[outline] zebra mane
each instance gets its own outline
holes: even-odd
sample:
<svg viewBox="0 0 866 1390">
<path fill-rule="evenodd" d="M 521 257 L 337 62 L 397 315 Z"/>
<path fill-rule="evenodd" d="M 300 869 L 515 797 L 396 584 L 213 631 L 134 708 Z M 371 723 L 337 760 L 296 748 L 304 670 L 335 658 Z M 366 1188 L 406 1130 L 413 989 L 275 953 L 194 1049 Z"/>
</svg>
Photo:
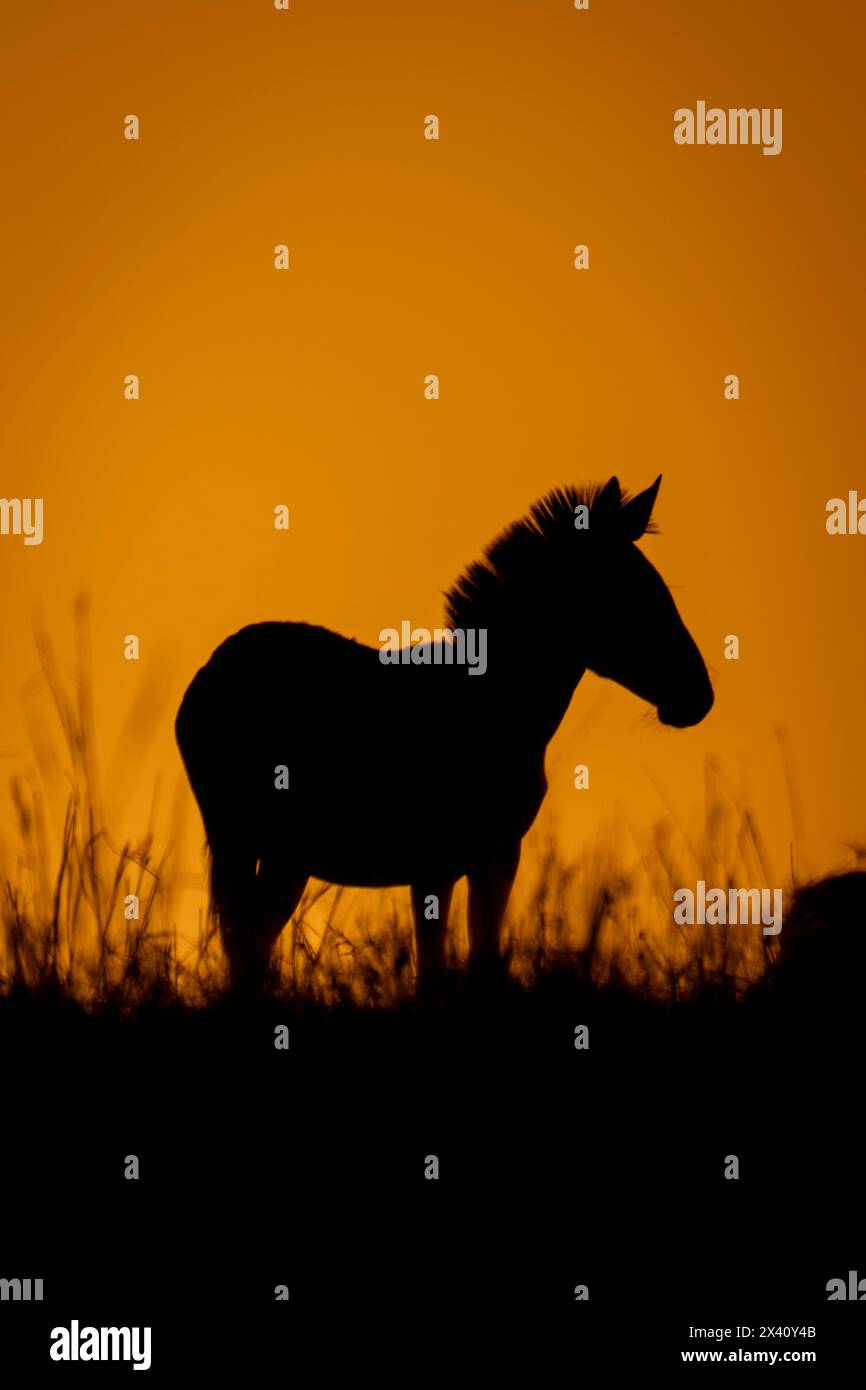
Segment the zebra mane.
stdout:
<svg viewBox="0 0 866 1390">
<path fill-rule="evenodd" d="M 576 546 L 591 534 L 597 538 L 600 527 L 592 528 L 592 510 L 605 484 L 591 484 L 580 487 L 569 485 L 555 489 L 534 503 L 525 517 L 509 525 L 485 547 L 481 560 L 472 562 L 445 593 L 446 621 L 454 628 L 473 626 L 480 614 L 488 620 L 504 609 L 509 598 L 522 588 L 528 592 L 536 588 L 540 574 L 552 574 L 574 562 Z M 585 531 L 575 528 L 575 512 L 580 505 L 590 510 L 590 529 Z M 617 528 L 607 520 L 600 533 L 614 539 Z M 631 495 L 623 492 L 620 497 L 620 509 L 631 499 Z M 652 532 L 657 529 L 651 521 L 646 530 Z"/>
</svg>

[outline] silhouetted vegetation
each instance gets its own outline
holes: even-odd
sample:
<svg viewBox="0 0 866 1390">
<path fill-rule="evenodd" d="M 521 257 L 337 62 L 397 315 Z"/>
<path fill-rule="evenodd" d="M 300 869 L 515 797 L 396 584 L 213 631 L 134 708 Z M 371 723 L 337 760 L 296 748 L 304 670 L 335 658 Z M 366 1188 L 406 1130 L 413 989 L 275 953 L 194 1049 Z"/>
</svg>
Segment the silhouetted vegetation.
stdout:
<svg viewBox="0 0 866 1390">
<path fill-rule="evenodd" d="M 835 979 L 835 954 L 854 947 L 840 922 L 851 909 L 862 915 L 863 875 L 853 874 L 800 888 L 789 901 L 783 947 L 752 925 L 676 927 L 671 909 L 675 888 L 698 879 L 724 886 L 775 881 L 753 813 L 726 790 L 719 767 L 707 764 L 705 812 L 700 826 L 688 830 L 668 814 L 642 837 L 628 865 L 621 841 L 610 828 L 573 860 L 564 858 L 549 820 L 531 834 L 527 858 L 533 867 L 513 898 L 503 945 L 512 998 L 546 987 L 598 996 L 627 993 L 646 1002 L 669 1005 L 712 999 L 735 1002 L 751 991 L 770 991 L 781 959 L 786 991 L 797 973 L 820 979 L 822 952 Z M 69 788 L 61 834 L 53 836 L 47 807 L 51 791 L 37 772 L 13 781 L 11 789 L 17 824 L 17 843 L 4 849 L 0 992 L 61 998 L 85 1009 L 129 1013 L 156 1005 L 197 1010 L 216 1002 L 225 987 L 224 961 L 214 926 L 200 912 L 195 934 L 177 930 L 171 846 L 156 847 L 152 826 L 137 843 L 117 844 L 104 821 L 94 753 L 94 718 L 85 608 L 79 603 L 76 671 L 65 682 L 47 636 L 38 638 L 40 664 L 64 743 L 51 754 L 63 766 Z M 414 1004 L 415 984 L 409 894 L 376 894 L 376 912 L 347 912 L 348 890 L 316 884 L 308 888 L 278 949 L 269 991 L 272 999 L 309 1008 L 406 1009 Z M 458 978 L 465 959 L 465 926 L 450 935 L 451 1002 L 462 989 Z M 130 894 L 138 900 L 138 918 L 131 918 L 124 906 Z"/>
</svg>

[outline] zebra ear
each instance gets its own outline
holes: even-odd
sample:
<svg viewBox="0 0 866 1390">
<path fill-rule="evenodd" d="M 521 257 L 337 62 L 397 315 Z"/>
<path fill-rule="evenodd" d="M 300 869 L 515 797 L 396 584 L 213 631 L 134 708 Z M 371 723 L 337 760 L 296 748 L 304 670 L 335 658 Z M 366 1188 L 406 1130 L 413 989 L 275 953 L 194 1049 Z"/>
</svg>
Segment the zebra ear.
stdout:
<svg viewBox="0 0 866 1390">
<path fill-rule="evenodd" d="M 613 525 L 620 515 L 621 501 L 621 489 L 617 477 L 613 476 L 601 490 L 595 499 L 591 507 L 591 528 L 600 525 Z"/>
<path fill-rule="evenodd" d="M 620 522 L 624 538 L 630 541 L 635 541 L 644 535 L 650 523 L 653 508 L 661 482 L 661 474 L 651 486 L 625 504 L 620 513 Z"/>
</svg>

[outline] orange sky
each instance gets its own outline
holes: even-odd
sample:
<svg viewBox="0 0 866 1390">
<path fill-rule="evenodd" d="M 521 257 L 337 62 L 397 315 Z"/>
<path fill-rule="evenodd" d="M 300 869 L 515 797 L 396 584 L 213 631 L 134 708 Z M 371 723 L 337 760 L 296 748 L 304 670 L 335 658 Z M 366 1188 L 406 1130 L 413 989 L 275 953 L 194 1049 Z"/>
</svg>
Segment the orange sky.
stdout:
<svg viewBox="0 0 866 1390">
<path fill-rule="evenodd" d="M 780 875 L 788 866 L 792 824 L 775 728 L 786 728 L 804 814 L 796 861 L 815 868 L 845 862 L 847 841 L 866 841 L 863 715 L 866 537 L 828 537 L 825 502 L 866 484 L 860 424 L 864 323 L 862 15 L 847 2 L 603 3 L 579 14 L 568 0 L 372 0 L 293 0 L 288 14 L 261 0 L 134 4 L 48 2 L 6 15 L 7 76 L 3 86 L 5 323 L 2 496 L 45 498 L 45 541 L 37 548 L 0 536 L 4 616 L 0 631 L 0 766 L 9 773 L 30 761 L 21 691 L 37 667 L 31 627 L 40 612 L 61 653 L 71 654 L 73 594 L 91 593 L 99 755 L 106 770 L 126 715 L 143 686 L 165 696 L 157 737 L 115 770 L 111 811 L 117 837 L 140 832 L 158 774 L 165 813 L 180 766 L 170 726 L 185 684 L 222 638 L 251 620 L 303 618 L 375 644 L 381 627 L 440 622 L 442 591 L 503 525 L 554 485 L 618 476 L 634 490 L 665 474 L 656 514 L 663 533 L 644 542 L 715 674 L 717 706 L 703 726 L 681 734 L 650 727 L 636 698 L 588 675 L 548 755 L 548 773 L 567 851 L 585 842 L 617 807 L 640 824 L 664 811 L 657 787 L 684 818 L 701 800 L 705 757 L 716 754 L 753 799 Z M 697 103 L 784 108 L 784 149 L 775 159 L 752 147 L 682 148 L 673 143 L 673 111 Z M 190 797 L 181 867 L 198 873 L 200 824 Z M 590 764 L 591 791 L 572 790 L 574 763 Z M 124 634 L 140 635 L 142 660 L 123 661 Z M 725 634 L 741 636 L 741 661 L 722 660 Z M 290 506 L 291 531 L 273 531 L 273 506 Z M 590 245 L 590 271 L 572 269 L 575 243 Z M 123 400 L 123 378 L 140 374 L 141 400 Z M 740 375 L 741 400 L 723 400 L 723 377 Z M 273 247 L 289 244 L 291 270 L 273 270 Z M 126 114 L 140 116 L 141 140 L 122 139 Z M 441 400 L 424 400 L 426 374 L 441 376 Z M 440 117 L 440 141 L 423 139 L 424 116 Z"/>
</svg>

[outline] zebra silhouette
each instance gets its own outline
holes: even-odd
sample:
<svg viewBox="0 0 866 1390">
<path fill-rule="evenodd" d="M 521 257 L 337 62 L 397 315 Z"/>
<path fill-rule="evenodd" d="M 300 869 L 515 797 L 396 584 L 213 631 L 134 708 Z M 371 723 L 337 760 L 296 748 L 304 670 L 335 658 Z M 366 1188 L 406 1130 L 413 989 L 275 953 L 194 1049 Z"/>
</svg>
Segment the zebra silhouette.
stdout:
<svg viewBox="0 0 866 1390">
<path fill-rule="evenodd" d="M 414 914 L 418 985 L 433 983 L 443 973 L 449 904 L 455 882 L 467 875 L 470 969 L 483 973 L 499 962 L 499 935 L 522 845 L 546 794 L 545 751 L 585 670 L 613 680 L 656 708 L 660 723 L 682 729 L 703 720 L 714 698 L 705 665 L 661 577 L 634 543 L 648 530 L 660 481 L 629 500 L 613 477 L 605 486 L 553 490 L 493 541 L 446 594 L 447 628 L 423 665 L 412 660 L 385 664 L 380 651 L 323 628 L 295 622 L 264 622 L 245 627 L 222 643 L 188 686 L 176 719 L 176 737 L 203 819 L 210 856 L 211 908 L 219 925 L 235 990 L 256 989 L 266 977 L 272 950 L 311 876 L 331 883 L 367 887 L 410 886 Z M 455 662 L 443 646 L 472 629 L 486 633 L 487 666 L 483 674 Z"/>
</svg>

